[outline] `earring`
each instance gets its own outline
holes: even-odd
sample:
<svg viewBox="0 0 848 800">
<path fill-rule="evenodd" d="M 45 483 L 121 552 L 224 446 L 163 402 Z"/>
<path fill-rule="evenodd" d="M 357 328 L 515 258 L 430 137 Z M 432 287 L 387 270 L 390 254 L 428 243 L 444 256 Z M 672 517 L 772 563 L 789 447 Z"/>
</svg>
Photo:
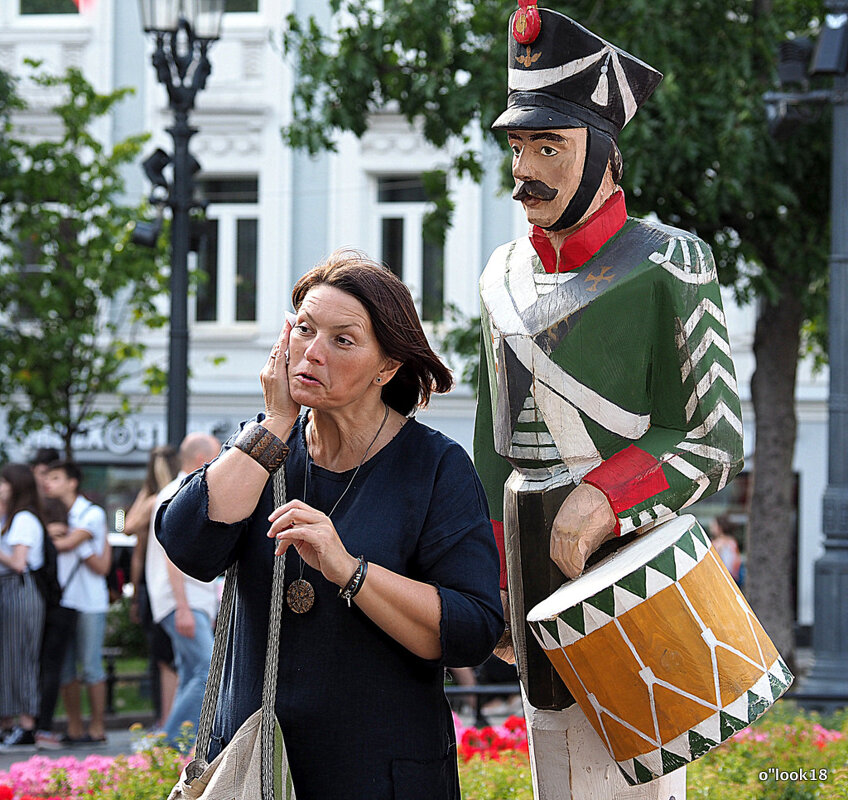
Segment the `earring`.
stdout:
<svg viewBox="0 0 848 800">
<path fill-rule="evenodd" d="M 376 383 L 380 384 L 382 382 L 382 378 L 378 377 L 376 379 Z"/>
</svg>

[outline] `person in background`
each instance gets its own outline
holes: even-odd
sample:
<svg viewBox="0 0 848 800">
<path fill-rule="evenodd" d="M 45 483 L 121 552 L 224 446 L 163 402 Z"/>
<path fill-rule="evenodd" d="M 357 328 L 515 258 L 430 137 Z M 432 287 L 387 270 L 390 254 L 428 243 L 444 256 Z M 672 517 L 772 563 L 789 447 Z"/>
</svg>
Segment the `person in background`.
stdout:
<svg viewBox="0 0 848 800">
<path fill-rule="evenodd" d="M 178 679 L 173 705 L 162 729 L 170 746 L 179 747 L 183 723 L 189 722 L 197 728 L 213 647 L 213 624 L 217 611 L 218 596 L 215 584 L 200 581 L 181 572 L 168 558 L 162 545 L 151 531 L 148 540 L 145 568 L 151 611 L 154 622 L 161 625 L 169 637 L 174 653 Z M 156 498 L 155 509 L 176 493 L 186 475 L 197 470 L 214 459 L 222 446 L 213 435 L 192 432 L 184 438 L 179 451 L 180 471 L 176 478 L 161 490 Z"/>
<path fill-rule="evenodd" d="M 728 514 L 721 514 L 713 519 L 709 527 L 709 535 L 712 543 L 737 585 L 741 585 L 742 558 L 736 538 L 728 533 L 732 526 Z"/>
<path fill-rule="evenodd" d="M 54 447 L 38 448 L 30 463 L 31 468 L 37 484 L 42 510 L 42 517 L 49 533 L 55 537 L 67 534 L 67 510 L 60 500 L 49 496 L 46 486 L 46 478 L 50 465 L 60 460 L 60 454 Z"/>
<path fill-rule="evenodd" d="M 68 637 L 61 664 L 62 697 L 68 717 L 68 731 L 62 742 L 69 744 L 106 743 L 104 721 L 106 690 L 102 654 L 108 599 L 108 591 L 105 576 L 109 570 L 111 559 L 108 541 L 105 511 L 84 497 L 79 491 L 82 475 L 80 467 L 72 461 L 58 461 L 49 466 L 46 481 L 49 496 L 59 499 L 68 511 L 68 532 L 52 539 L 58 552 L 59 581 L 63 589 L 62 606 L 75 612 L 76 621 L 74 634 Z M 91 716 L 87 733 L 83 729 L 80 680 L 87 685 Z"/>
<path fill-rule="evenodd" d="M 37 722 L 36 744 L 39 749 L 55 750 L 62 747 L 61 736 L 52 731 L 53 715 L 60 688 L 61 665 L 67 641 L 75 623 L 75 611 L 57 606 L 48 606 L 45 610 L 45 619 L 40 652 L 40 672 L 39 676 L 40 706 Z M 59 499 L 48 496 L 46 478 L 50 464 L 60 460 L 59 451 L 52 447 L 38 448 L 29 463 L 37 485 L 42 512 L 42 519 L 52 540 L 67 534 L 67 510 Z"/>
<path fill-rule="evenodd" d="M 39 665 L 41 637 L 45 614 L 45 604 L 32 573 L 43 565 L 45 531 L 35 479 L 27 464 L 10 463 L 0 471 L 0 505 L 3 509 L 0 525 L 0 724 L 5 732 L 2 741 L 2 749 L 35 745 L 35 727 L 39 704 Z M 12 724 L 16 716 L 20 724 L 13 728 Z"/>
<path fill-rule="evenodd" d="M 124 533 L 137 537 L 131 560 L 130 578 L 133 588 L 130 618 L 134 623 L 142 625 L 145 631 L 150 655 L 150 669 L 156 719 L 153 727 L 157 729 L 162 727 L 170 712 L 177 686 L 177 675 L 174 665 L 174 654 L 169 637 L 160 624 L 153 621 L 145 575 L 145 560 L 148 547 L 148 535 L 156 506 L 157 494 L 174 479 L 179 471 L 179 461 L 177 449 L 171 445 L 164 445 L 153 448 L 150 452 L 145 480 L 125 518 Z"/>
</svg>

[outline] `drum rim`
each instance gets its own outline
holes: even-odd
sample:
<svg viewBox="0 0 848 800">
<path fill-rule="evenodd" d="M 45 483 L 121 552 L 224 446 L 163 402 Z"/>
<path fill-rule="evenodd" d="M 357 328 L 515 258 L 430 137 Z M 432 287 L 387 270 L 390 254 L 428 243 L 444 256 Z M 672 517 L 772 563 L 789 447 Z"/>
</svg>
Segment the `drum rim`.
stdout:
<svg viewBox="0 0 848 800">
<path fill-rule="evenodd" d="M 527 623 L 536 623 L 553 620 L 563 612 L 587 600 L 616 583 L 650 561 L 673 544 L 695 524 L 704 531 L 694 514 L 684 514 L 665 521 L 638 538 L 624 548 L 611 554 L 590 568 L 575 580 L 567 581 L 550 595 L 532 608 L 526 615 Z M 618 563 L 623 560 L 619 557 L 625 552 L 638 558 L 637 565 Z M 600 580 L 597 575 L 603 572 L 608 572 Z"/>
</svg>

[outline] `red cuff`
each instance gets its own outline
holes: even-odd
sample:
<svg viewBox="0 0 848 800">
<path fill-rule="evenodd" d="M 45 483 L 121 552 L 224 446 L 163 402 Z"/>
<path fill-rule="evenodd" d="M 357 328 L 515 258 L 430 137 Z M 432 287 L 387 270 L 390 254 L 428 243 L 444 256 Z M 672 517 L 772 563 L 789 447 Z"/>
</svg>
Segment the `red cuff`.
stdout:
<svg viewBox="0 0 848 800">
<path fill-rule="evenodd" d="M 616 516 L 669 488 L 668 484 L 660 463 L 654 456 L 632 445 L 612 456 L 585 476 L 584 481 L 594 486 L 604 492 Z M 616 526 L 616 536 L 621 531 L 617 519 Z"/>
<path fill-rule="evenodd" d="M 491 520 L 495 540 L 499 554 L 500 568 L 500 588 L 505 591 L 507 590 L 507 576 L 504 537 L 504 528 L 503 523 L 495 520 Z"/>
</svg>

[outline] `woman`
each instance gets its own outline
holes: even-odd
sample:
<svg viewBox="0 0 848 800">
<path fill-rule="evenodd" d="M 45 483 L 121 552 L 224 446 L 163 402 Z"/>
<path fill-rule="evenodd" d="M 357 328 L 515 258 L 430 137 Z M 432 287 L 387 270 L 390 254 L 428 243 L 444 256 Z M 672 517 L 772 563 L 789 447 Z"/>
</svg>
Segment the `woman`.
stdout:
<svg viewBox="0 0 848 800">
<path fill-rule="evenodd" d="M 444 667 L 480 664 L 492 650 L 504 627 L 498 589 L 498 559 L 483 489 L 463 448 L 408 416 L 436 393 L 450 389 L 450 373 L 428 346 L 408 290 L 393 274 L 358 253 L 341 251 L 302 277 L 293 290 L 294 324 L 287 322 L 260 375 L 267 410 L 238 434 L 211 465 L 197 473 L 158 514 L 159 536 L 174 563 L 187 572 L 208 581 L 238 558 L 239 583 L 229 662 L 212 738 L 223 746 L 260 703 L 274 549 L 266 537 L 276 538 L 278 555 L 288 548 L 286 564 L 287 605 L 283 609 L 281 657 L 276 704 L 298 800 L 459 798 L 455 733 L 443 686 Z M 274 509 L 268 470 L 255 457 L 278 449 L 277 437 L 289 447 L 285 468 L 288 503 Z"/>
<path fill-rule="evenodd" d="M 28 465 L 12 463 L 0 469 L 0 507 L 5 508 L 5 518 L 0 526 L 0 724 L 7 733 L 3 740 L 3 747 L 35 744 L 35 719 L 39 709 L 39 656 L 45 613 L 45 604 L 32 573 L 43 565 L 44 529 L 35 479 Z M 11 728 L 15 716 L 19 721 L 19 727 Z"/>
<path fill-rule="evenodd" d="M 131 560 L 130 575 L 133 591 L 130 615 L 132 621 L 144 627 L 151 659 L 156 718 L 154 729 L 160 728 L 169 715 L 177 687 L 177 674 L 174 668 L 174 656 L 169 637 L 159 624 L 154 622 L 151 613 L 144 573 L 145 561 L 150 524 L 156 508 L 156 501 L 158 493 L 175 478 L 179 471 L 179 461 L 177 449 L 171 445 L 161 445 L 150 450 L 145 480 L 126 516 L 124 530 L 127 535 L 136 535 L 136 541 Z"/>
</svg>

